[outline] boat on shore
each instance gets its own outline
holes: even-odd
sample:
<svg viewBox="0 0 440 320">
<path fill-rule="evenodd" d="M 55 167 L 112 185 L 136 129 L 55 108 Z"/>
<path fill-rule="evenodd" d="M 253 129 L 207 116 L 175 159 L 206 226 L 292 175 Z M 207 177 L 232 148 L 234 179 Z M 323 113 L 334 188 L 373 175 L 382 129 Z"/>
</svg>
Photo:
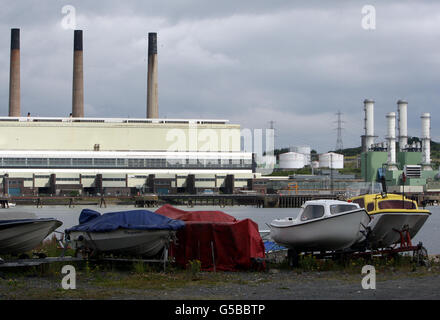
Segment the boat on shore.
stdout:
<svg viewBox="0 0 440 320">
<path fill-rule="evenodd" d="M 402 195 L 396 194 L 377 193 L 375 194 L 366 194 L 348 199 L 348 201 L 358 204 L 360 207 L 365 208 L 372 219 L 368 226 L 369 232 L 367 241 L 369 246 L 374 249 L 388 247 L 395 244 L 401 243 L 403 237 L 408 236 L 413 239 L 425 223 L 431 214 L 429 210 L 419 209 L 417 202 Z"/>
<path fill-rule="evenodd" d="M 79 216 L 80 224 L 66 230 L 66 239 L 71 245 L 73 249 L 89 251 L 93 254 L 98 253 L 110 253 L 151 257 L 161 252 L 175 237 L 176 230 L 184 227 L 184 222 L 178 220 L 174 220 L 147 210 L 134 210 L 106 213 L 102 215 L 98 212 L 88 209 L 84 209 Z"/>
<path fill-rule="evenodd" d="M 0 220 L 0 254 L 20 254 L 31 250 L 38 246 L 48 235 L 62 225 L 62 222 L 53 218 L 45 218 L 43 219 L 20 219 Z"/>
<path fill-rule="evenodd" d="M 305 202 L 296 218 L 289 217 L 282 219 L 275 219 L 270 224 L 270 237 L 277 243 L 298 252 L 325 251 L 341 250 L 349 248 L 356 243 L 362 241 L 366 238 L 366 229 L 371 219 L 366 210 L 355 203 L 351 203 L 337 200 L 313 200 Z"/>
</svg>

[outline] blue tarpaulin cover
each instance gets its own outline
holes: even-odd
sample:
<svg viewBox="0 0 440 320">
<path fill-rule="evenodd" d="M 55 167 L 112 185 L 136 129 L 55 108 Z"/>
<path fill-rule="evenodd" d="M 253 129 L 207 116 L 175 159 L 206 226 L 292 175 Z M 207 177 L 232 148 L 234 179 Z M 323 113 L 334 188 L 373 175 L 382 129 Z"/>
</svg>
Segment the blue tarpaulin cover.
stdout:
<svg viewBox="0 0 440 320">
<path fill-rule="evenodd" d="M 265 251 L 267 253 L 273 251 L 278 251 L 287 249 L 287 248 L 277 244 L 277 243 L 270 241 L 264 241 Z"/>
<path fill-rule="evenodd" d="M 83 209 L 80 215 L 79 220 L 80 224 L 66 230 L 67 233 L 73 231 L 100 232 L 107 232 L 119 229 L 154 230 L 177 230 L 182 228 L 186 225 L 183 221 L 171 219 L 165 216 L 146 210 L 134 210 L 114 212 L 106 213 L 101 215 L 99 212 L 89 209 Z"/>
</svg>

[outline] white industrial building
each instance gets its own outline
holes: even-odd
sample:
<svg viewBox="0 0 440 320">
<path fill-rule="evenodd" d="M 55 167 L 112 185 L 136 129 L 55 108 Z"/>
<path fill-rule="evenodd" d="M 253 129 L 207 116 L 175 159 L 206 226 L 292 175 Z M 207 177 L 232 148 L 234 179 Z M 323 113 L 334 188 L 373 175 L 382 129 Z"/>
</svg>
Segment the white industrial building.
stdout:
<svg viewBox="0 0 440 320">
<path fill-rule="evenodd" d="M 186 192 L 189 183 L 195 191 L 205 188 L 220 189 L 225 186 L 226 176 L 231 176 L 233 188 L 247 187 L 247 179 L 255 177 L 252 171 L 252 153 L 240 152 L 240 125 L 229 124 L 227 120 L 137 119 L 85 118 L 58 118 L 0 117 L 0 176 L 7 179 L 7 186 L 3 183 L 4 193 L 13 194 L 26 193 L 35 194 L 39 192 L 58 193 L 62 190 L 127 194 L 135 190 Z M 155 188 L 154 181 L 158 184 Z"/>
</svg>

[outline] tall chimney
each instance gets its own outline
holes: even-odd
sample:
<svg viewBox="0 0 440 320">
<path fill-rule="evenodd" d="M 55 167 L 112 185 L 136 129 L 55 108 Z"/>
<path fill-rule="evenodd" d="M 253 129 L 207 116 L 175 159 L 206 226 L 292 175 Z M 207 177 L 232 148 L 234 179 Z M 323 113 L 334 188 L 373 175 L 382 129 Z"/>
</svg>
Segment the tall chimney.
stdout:
<svg viewBox="0 0 440 320">
<path fill-rule="evenodd" d="M 431 164 L 430 147 L 430 113 L 423 113 L 421 117 L 422 121 L 422 138 L 421 136 L 422 142 L 422 164 L 423 170 L 432 170 Z"/>
<path fill-rule="evenodd" d="M 398 107 L 399 123 L 399 149 L 400 151 L 404 151 L 408 142 L 407 120 L 407 107 L 408 103 L 407 102 L 403 100 L 399 100 L 397 103 Z"/>
<path fill-rule="evenodd" d="M 10 72 L 9 95 L 9 117 L 20 117 L 20 29 L 13 28 L 15 29 L 11 29 L 11 42 L 10 65 Z"/>
<path fill-rule="evenodd" d="M 158 94 L 157 71 L 157 33 L 148 33 L 148 63 L 147 96 L 147 118 L 159 118 L 158 107 Z"/>
<path fill-rule="evenodd" d="M 72 117 L 84 117 L 84 93 L 83 70 L 83 34 L 82 30 L 74 30 L 74 43 L 73 66 L 73 76 L 72 99 Z"/>
<path fill-rule="evenodd" d="M 371 148 L 374 143 L 374 102 L 373 100 L 365 99 L 364 101 L 365 123 L 364 127 L 365 131 L 365 135 L 361 138 L 363 138 L 363 152 L 367 152 Z"/>
<path fill-rule="evenodd" d="M 388 160 L 387 162 L 388 170 L 397 170 L 396 163 L 396 116 L 395 112 L 391 112 L 386 115 L 388 126 L 388 131 L 386 139 L 388 140 Z"/>
</svg>

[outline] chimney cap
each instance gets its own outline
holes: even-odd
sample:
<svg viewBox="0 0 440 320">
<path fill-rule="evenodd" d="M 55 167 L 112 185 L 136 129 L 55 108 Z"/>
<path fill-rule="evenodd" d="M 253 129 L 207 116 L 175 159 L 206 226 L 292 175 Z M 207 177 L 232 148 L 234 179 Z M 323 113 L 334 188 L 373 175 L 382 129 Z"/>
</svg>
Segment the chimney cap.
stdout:
<svg viewBox="0 0 440 320">
<path fill-rule="evenodd" d="M 397 102 L 397 104 L 407 104 L 409 103 L 405 100 L 399 99 Z"/>
<path fill-rule="evenodd" d="M 20 49 L 20 29 L 18 28 L 12 28 L 11 31 L 11 50 L 18 49 Z"/>
<path fill-rule="evenodd" d="M 365 99 L 364 101 L 364 105 L 366 103 L 373 103 L 376 101 L 369 99 Z"/>
<path fill-rule="evenodd" d="M 148 33 L 148 55 L 157 54 L 157 33 L 155 32 L 152 32 Z"/>
<path fill-rule="evenodd" d="M 77 51 L 82 51 L 83 49 L 83 31 L 81 30 L 74 30 L 74 50 Z"/>
</svg>

